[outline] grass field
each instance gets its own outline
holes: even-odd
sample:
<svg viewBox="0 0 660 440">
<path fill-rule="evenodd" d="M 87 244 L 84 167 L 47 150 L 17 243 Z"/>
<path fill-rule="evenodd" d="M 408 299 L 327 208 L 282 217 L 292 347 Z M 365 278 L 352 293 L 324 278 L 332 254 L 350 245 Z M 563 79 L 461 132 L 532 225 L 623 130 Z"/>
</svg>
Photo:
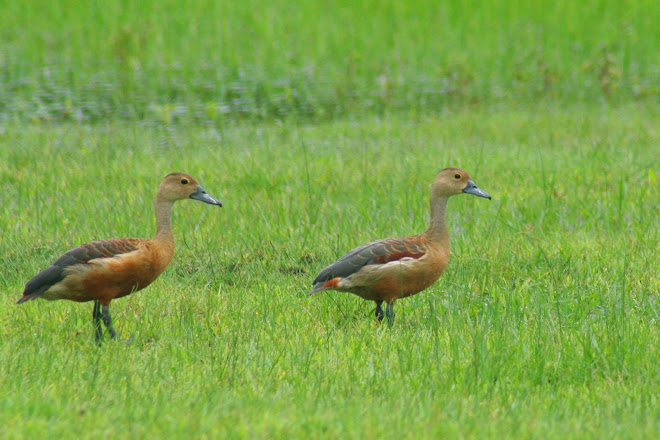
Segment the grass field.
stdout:
<svg viewBox="0 0 660 440">
<path fill-rule="evenodd" d="M 295 116 L 319 121 L 345 115 L 402 110 L 433 111 L 458 105 L 472 106 L 547 101 L 564 103 L 621 102 L 658 102 L 660 87 L 660 2 L 653 0 L 540 0 L 527 3 L 513 0 L 415 1 L 334 0 L 330 1 L 248 0 L 237 2 L 210 0 L 126 0 L 92 1 L 82 5 L 76 0 L 0 1 L 0 119 L 13 118 L 47 120 L 96 121 L 109 119 L 217 122 L 230 118 L 268 119 Z"/>
<path fill-rule="evenodd" d="M 60 1 L 0 1 L 0 343 L 0 439 L 123 438 L 531 438 L 660 439 L 660 232 L 660 2 L 648 0 L 401 2 L 248 0 L 241 2 L 166 0 L 88 2 Z M 176 170 L 193 174 L 225 207 L 182 201 L 174 208 L 175 260 L 151 287 L 111 304 L 118 334 L 132 343 L 92 343 L 92 304 L 36 301 L 16 306 L 26 281 L 63 252 L 89 239 L 150 236 L 154 233 L 152 200 L 161 177 Z M 346 293 L 305 296 L 317 272 L 348 250 L 373 239 L 414 234 L 427 228 L 429 186 L 440 168 L 464 167 L 493 200 L 458 195 L 448 205 L 453 257 L 443 277 L 426 292 L 398 302 L 393 326 L 378 326 L 373 305 Z"/>
<path fill-rule="evenodd" d="M 1 136 L 0 173 L 5 184 L 0 207 L 1 226 L 0 379 L 0 436 L 4 439 L 27 437 L 231 437 L 459 438 L 655 438 L 660 431 L 660 360 L 658 252 L 658 151 L 660 115 L 655 108 L 628 107 L 615 110 L 588 109 L 459 113 L 421 118 L 402 116 L 313 124 L 236 124 L 221 131 L 206 127 L 138 127 L 126 124 L 6 126 Z M 15 307 L 25 281 L 64 250 L 96 237 L 151 236 L 153 227 L 151 200 L 161 175 L 181 169 L 200 177 L 207 190 L 224 201 L 223 209 L 186 201 L 175 206 L 176 253 L 174 262 L 157 282 L 142 292 L 111 304 L 120 336 L 134 338 L 130 345 L 108 343 L 100 348 L 92 344 L 91 305 L 38 301 Z M 449 202 L 453 258 L 442 280 L 422 294 L 399 302 L 394 327 L 376 325 L 372 305 L 347 294 L 305 295 L 316 272 L 348 249 L 374 238 L 415 233 L 426 227 L 429 184 L 439 168 L 450 165 L 464 166 L 493 201 L 460 195 Z"/>
</svg>

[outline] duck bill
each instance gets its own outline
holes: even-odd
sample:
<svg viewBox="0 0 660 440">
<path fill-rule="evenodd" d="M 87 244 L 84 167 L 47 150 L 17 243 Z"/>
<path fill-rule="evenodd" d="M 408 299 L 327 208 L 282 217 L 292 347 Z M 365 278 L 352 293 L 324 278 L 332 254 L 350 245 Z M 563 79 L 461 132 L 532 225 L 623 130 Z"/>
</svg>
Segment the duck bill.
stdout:
<svg viewBox="0 0 660 440">
<path fill-rule="evenodd" d="M 222 203 L 217 199 L 212 196 L 205 191 L 201 185 L 197 185 L 197 189 L 196 192 L 190 195 L 189 198 L 200 201 L 210 204 L 215 205 L 222 207 Z"/>
<path fill-rule="evenodd" d="M 463 190 L 464 193 L 471 194 L 480 197 L 491 199 L 491 196 L 486 192 L 481 189 L 471 180 L 469 180 L 467 186 Z"/>
</svg>

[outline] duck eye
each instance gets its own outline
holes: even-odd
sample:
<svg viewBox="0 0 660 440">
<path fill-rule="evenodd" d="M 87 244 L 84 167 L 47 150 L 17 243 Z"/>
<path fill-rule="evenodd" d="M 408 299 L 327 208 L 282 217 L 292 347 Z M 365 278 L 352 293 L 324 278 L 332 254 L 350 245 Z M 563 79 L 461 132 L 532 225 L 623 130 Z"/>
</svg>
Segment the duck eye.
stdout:
<svg viewBox="0 0 660 440">
<path fill-rule="evenodd" d="M 181 180 L 181 184 L 185 185 L 189 184 L 189 180 L 185 178 L 182 178 Z"/>
<path fill-rule="evenodd" d="M 461 175 L 460 174 L 456 174 L 454 175 L 455 179 L 460 179 L 461 177 Z"/>
</svg>

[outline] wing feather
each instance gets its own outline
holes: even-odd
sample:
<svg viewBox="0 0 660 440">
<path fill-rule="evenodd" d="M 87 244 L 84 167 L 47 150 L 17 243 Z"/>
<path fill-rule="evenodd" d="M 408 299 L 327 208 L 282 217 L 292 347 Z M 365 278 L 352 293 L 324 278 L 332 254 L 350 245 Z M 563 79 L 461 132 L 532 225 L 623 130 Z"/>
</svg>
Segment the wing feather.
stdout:
<svg viewBox="0 0 660 440">
<path fill-rule="evenodd" d="M 65 277 L 65 270 L 69 267 L 78 264 L 88 264 L 91 260 L 107 258 L 111 258 L 123 254 L 135 251 L 140 248 L 141 239 L 111 239 L 86 243 L 75 248 L 65 253 L 50 266 L 40 272 L 27 283 L 24 290 L 24 298 L 29 295 L 32 297 L 40 296 L 52 286 L 62 281 Z"/>
<path fill-rule="evenodd" d="M 406 238 L 392 238 L 375 241 L 352 250 L 321 271 L 313 282 L 314 285 L 328 281 L 337 277 L 345 278 L 357 272 L 365 266 L 373 264 L 385 264 L 393 261 L 397 261 L 407 257 L 417 259 L 423 257 L 427 251 L 426 246 L 416 237 L 410 237 Z"/>
</svg>

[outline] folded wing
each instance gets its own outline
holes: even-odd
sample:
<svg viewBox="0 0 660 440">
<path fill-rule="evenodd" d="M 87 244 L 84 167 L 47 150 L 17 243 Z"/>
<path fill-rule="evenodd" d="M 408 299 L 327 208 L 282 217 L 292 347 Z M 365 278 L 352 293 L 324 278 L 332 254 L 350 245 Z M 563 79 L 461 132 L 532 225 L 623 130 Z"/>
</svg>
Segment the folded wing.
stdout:
<svg viewBox="0 0 660 440">
<path fill-rule="evenodd" d="M 384 264 L 406 258 L 418 259 L 424 256 L 427 251 L 425 246 L 415 237 L 410 237 L 406 238 L 393 238 L 380 240 L 372 242 L 357 248 L 344 255 L 338 260 L 321 271 L 313 282 L 314 288 L 311 293 L 317 292 L 330 287 L 325 284 L 337 278 L 346 278 L 356 273 L 366 266 L 377 264 Z"/>
<path fill-rule="evenodd" d="M 28 300 L 36 298 L 46 292 L 49 288 L 63 280 L 66 275 L 66 269 L 71 266 L 78 264 L 89 264 L 89 262 L 96 259 L 110 258 L 138 250 L 140 245 L 140 239 L 111 239 L 107 240 L 89 242 L 77 247 L 65 253 L 50 266 L 40 272 L 27 283 L 24 290 L 23 296 L 18 302 L 19 304 Z"/>
</svg>

